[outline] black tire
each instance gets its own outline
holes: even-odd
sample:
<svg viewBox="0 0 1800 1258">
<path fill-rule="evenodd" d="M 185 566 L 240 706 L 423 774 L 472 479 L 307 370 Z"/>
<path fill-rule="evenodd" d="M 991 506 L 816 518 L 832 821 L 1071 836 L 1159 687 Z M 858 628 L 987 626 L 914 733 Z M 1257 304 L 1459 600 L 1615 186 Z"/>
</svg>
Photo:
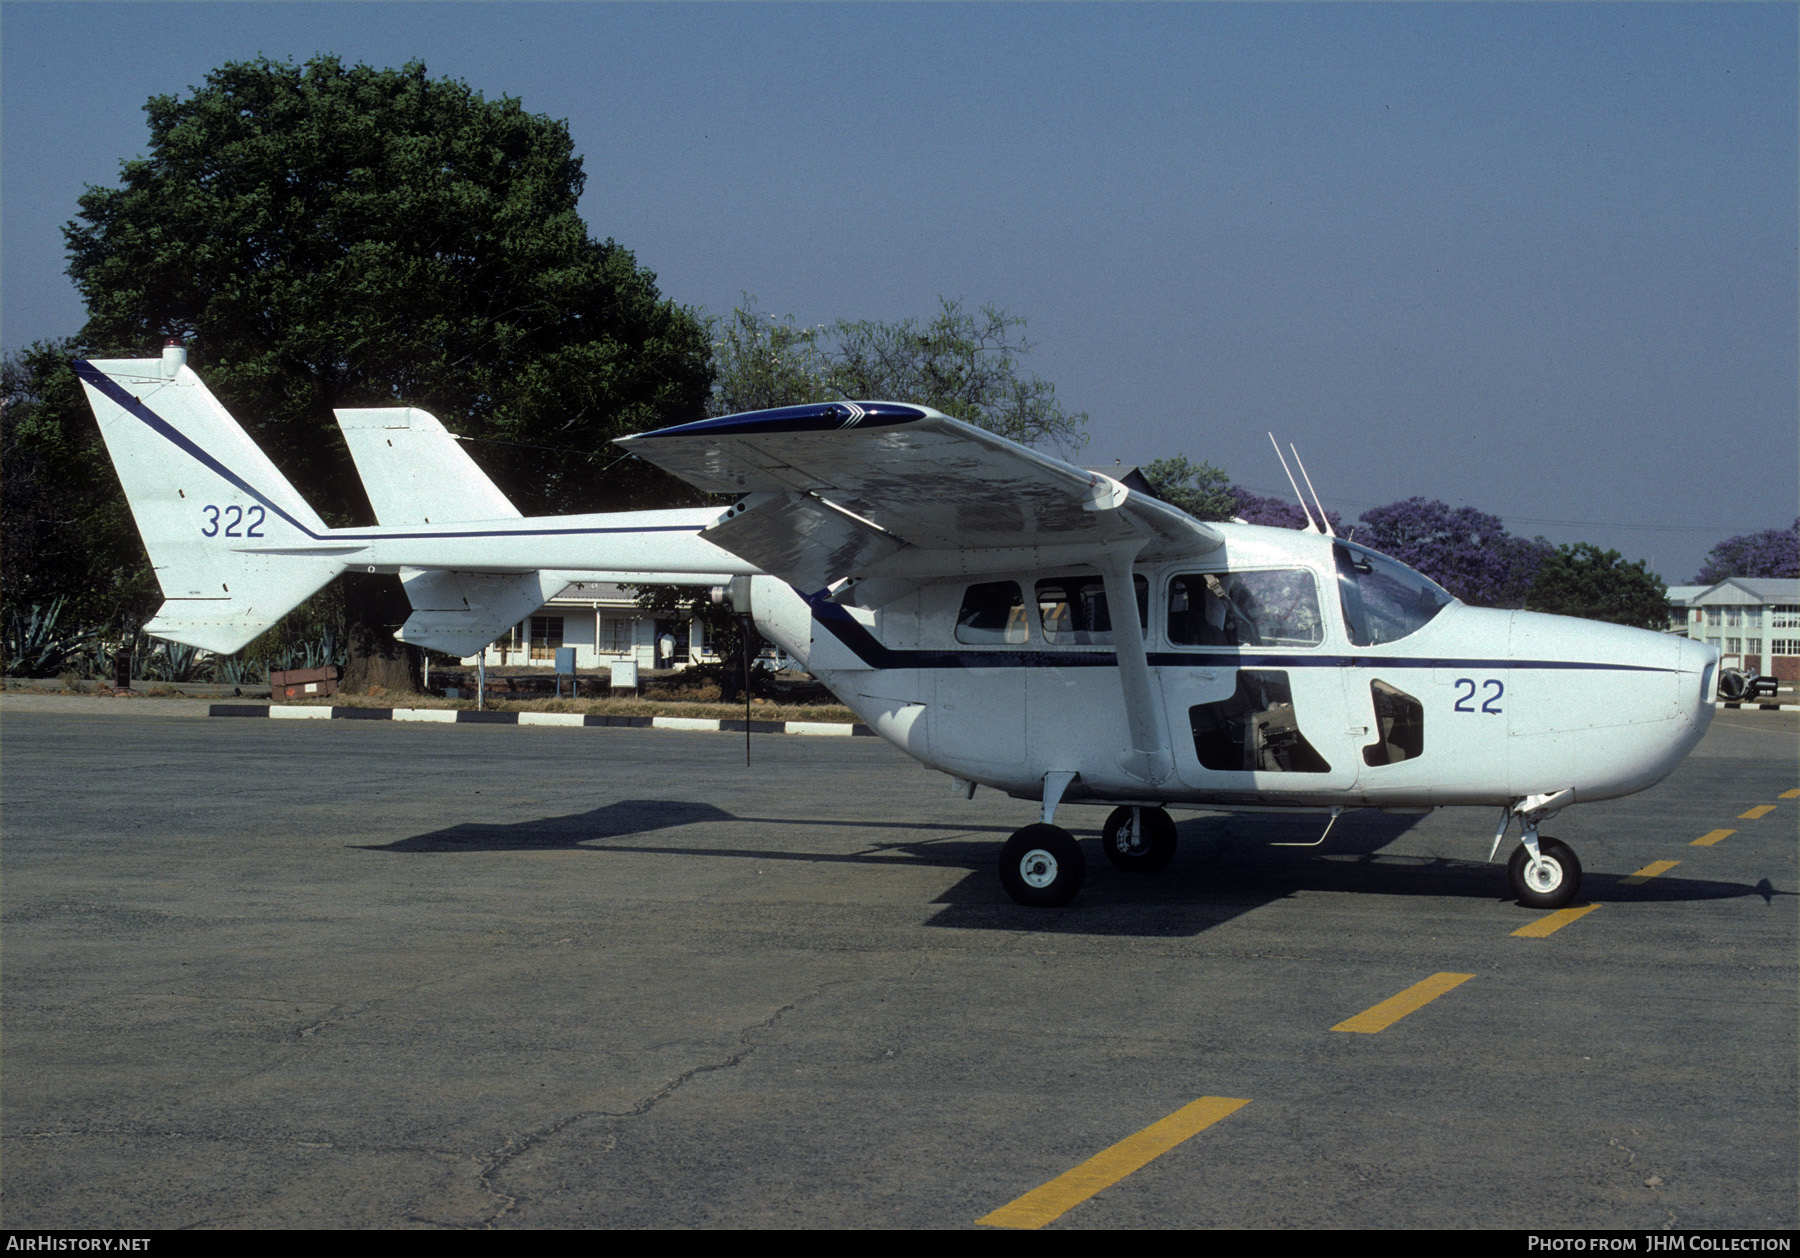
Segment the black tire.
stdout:
<svg viewBox="0 0 1800 1258">
<path fill-rule="evenodd" d="M 1159 807 L 1136 808 L 1140 821 L 1137 834 L 1133 834 L 1131 824 L 1134 808 L 1122 805 L 1110 814 L 1103 829 L 1103 850 L 1113 865 L 1125 872 L 1156 872 L 1167 866 L 1175 853 L 1177 842 L 1175 824 L 1166 811 Z"/>
<path fill-rule="evenodd" d="M 1567 905 L 1579 892 L 1582 875 L 1581 865 L 1572 850 L 1559 840 L 1540 836 L 1538 843 L 1542 866 L 1533 876 L 1527 877 L 1529 852 L 1522 843 L 1508 860 L 1508 874 L 1510 889 L 1521 904 L 1534 909 L 1556 909 Z"/>
<path fill-rule="evenodd" d="M 1085 882 L 1085 862 L 1080 846 L 1067 831 L 1053 825 L 1035 824 L 1016 831 L 1003 846 L 1000 864 L 1000 879 L 1007 893 L 1019 904 L 1034 907 L 1059 907 L 1071 902 Z"/>
<path fill-rule="evenodd" d="M 1719 685 L 1719 695 L 1727 701 L 1737 701 L 1746 697 L 1747 684 L 1744 674 L 1734 669 L 1728 669 L 1721 674 Z"/>
</svg>

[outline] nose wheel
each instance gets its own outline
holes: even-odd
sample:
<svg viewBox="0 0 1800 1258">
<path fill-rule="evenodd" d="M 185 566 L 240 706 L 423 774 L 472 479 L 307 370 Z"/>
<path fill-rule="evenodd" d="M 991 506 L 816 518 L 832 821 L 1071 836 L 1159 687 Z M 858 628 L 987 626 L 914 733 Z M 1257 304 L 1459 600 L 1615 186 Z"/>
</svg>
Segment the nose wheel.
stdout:
<svg viewBox="0 0 1800 1258">
<path fill-rule="evenodd" d="M 1002 850 L 999 870 L 1001 881 L 1008 894 L 1019 904 L 1034 907 L 1058 907 L 1070 903 L 1085 882 L 1085 861 L 1079 845 L 1067 831 L 1051 824 L 1034 824 L 1020 829 L 1009 838 Z"/>
<path fill-rule="evenodd" d="M 1536 836 L 1536 852 L 1523 842 L 1508 859 L 1508 875 L 1510 888 L 1519 902 L 1531 908 L 1548 909 L 1560 908 L 1570 903 L 1579 891 L 1582 874 L 1581 866 L 1572 849 L 1557 839 Z"/>
</svg>

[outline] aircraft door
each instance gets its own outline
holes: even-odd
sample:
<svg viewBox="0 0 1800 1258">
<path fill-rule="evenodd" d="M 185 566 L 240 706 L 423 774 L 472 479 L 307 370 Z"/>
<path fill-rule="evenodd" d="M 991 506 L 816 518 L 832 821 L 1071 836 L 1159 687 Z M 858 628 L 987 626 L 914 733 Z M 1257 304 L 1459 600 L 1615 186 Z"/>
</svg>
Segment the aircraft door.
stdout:
<svg viewBox="0 0 1800 1258">
<path fill-rule="evenodd" d="M 1021 664 L 1019 648 L 1028 641 L 1029 625 L 1021 584 L 1012 580 L 977 582 L 964 587 L 938 586 L 922 592 L 921 639 L 934 638 L 930 645 L 948 648 L 940 653 L 941 664 L 920 678 L 933 705 L 930 746 L 934 759 L 944 767 L 979 775 L 1019 770 L 1026 761 L 1027 707 L 1026 670 Z"/>
<path fill-rule="evenodd" d="M 1166 711 L 1178 773 L 1188 786 L 1228 792 L 1298 794 L 1347 790 L 1357 781 L 1359 760 L 1351 740 L 1339 661 L 1324 654 L 1324 627 L 1315 577 L 1308 569 L 1283 569 L 1181 573 L 1169 580 L 1166 629 L 1170 647 L 1161 673 Z"/>
</svg>

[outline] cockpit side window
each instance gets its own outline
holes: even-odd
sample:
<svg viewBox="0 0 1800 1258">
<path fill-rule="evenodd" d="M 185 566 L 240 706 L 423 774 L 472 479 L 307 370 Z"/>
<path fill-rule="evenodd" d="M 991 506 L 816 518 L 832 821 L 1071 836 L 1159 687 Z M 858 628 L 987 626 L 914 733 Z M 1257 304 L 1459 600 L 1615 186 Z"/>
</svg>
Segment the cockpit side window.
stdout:
<svg viewBox="0 0 1800 1258">
<path fill-rule="evenodd" d="M 1036 595 L 1040 621 L 1046 642 L 1053 645 L 1103 645 L 1113 643 L 1112 625 L 1102 578 L 1096 575 L 1052 578 L 1036 582 Z M 1148 584 L 1145 576 L 1133 574 L 1140 633 L 1148 633 Z"/>
<path fill-rule="evenodd" d="M 1455 599 L 1448 592 L 1418 572 L 1365 547 L 1340 541 L 1333 544 L 1341 606 L 1349 639 L 1356 646 L 1372 646 L 1396 641 L 1419 630 Z"/>
<path fill-rule="evenodd" d="M 980 645 L 1017 645 L 1029 641 L 1029 624 L 1021 587 L 1016 581 L 1001 581 L 976 584 L 967 588 L 957 617 L 955 636 L 957 642 Z"/>
<path fill-rule="evenodd" d="M 1167 628 L 1170 643 L 1177 645 L 1311 647 L 1323 642 L 1323 623 L 1313 574 L 1305 569 L 1279 569 L 1262 571 L 1183 574 L 1171 579 Z"/>
</svg>

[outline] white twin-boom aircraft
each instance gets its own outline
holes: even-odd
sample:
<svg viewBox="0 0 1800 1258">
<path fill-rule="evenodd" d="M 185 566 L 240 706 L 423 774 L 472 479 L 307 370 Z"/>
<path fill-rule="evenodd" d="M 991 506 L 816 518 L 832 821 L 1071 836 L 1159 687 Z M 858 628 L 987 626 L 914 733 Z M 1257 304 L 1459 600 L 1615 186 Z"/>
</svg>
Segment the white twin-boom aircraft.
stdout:
<svg viewBox="0 0 1800 1258">
<path fill-rule="evenodd" d="M 1102 849 L 1123 870 L 1158 870 L 1170 861 L 1177 837 L 1166 807 L 1421 811 L 1456 804 L 1501 810 L 1490 859 L 1516 817 L 1523 834 L 1507 865 L 1512 892 L 1528 906 L 1558 908 L 1577 895 L 1582 870 L 1571 849 L 1537 829 L 1563 807 L 1640 792 L 1668 774 L 1699 741 L 1711 718 L 1716 649 L 1686 638 L 1560 616 L 1468 607 L 1410 567 L 1329 533 L 1200 521 L 1143 493 L 923 407 L 886 402 L 808 404 L 707 420 L 624 438 L 617 444 L 709 493 L 738 496 L 730 507 L 523 518 L 435 418 L 413 407 L 336 412 L 380 525 L 328 528 L 170 346 L 160 358 L 75 363 L 166 598 L 148 633 L 222 654 L 239 649 L 344 570 L 399 574 L 413 608 L 399 639 L 467 657 L 582 576 L 712 585 L 885 739 L 972 792 L 978 784 L 1042 803 L 1041 820 L 1014 833 L 1001 850 L 1000 880 L 1020 904 L 1065 905 L 1086 877 L 1081 846 L 1053 821 L 1061 803 L 1111 803 Z"/>
</svg>

